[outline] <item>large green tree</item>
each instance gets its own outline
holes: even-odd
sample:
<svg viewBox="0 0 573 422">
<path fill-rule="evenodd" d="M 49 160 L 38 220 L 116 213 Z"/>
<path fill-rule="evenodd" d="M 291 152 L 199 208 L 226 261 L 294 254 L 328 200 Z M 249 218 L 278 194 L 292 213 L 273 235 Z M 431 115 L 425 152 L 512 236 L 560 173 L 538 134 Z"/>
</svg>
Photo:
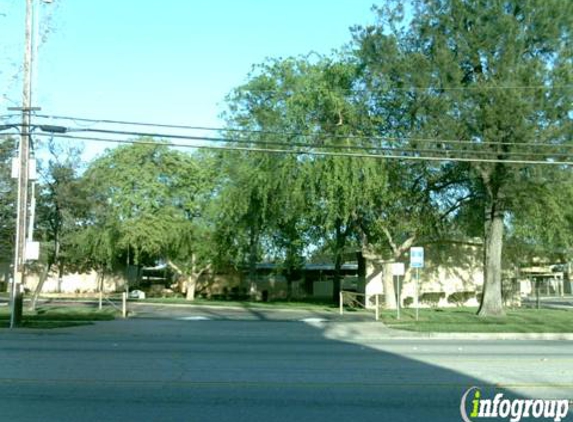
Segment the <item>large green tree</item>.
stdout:
<svg viewBox="0 0 573 422">
<path fill-rule="evenodd" d="M 227 253 L 233 251 L 235 265 L 248 264 L 250 284 L 249 290 L 253 292 L 257 261 L 262 258 L 278 260 L 283 268 L 290 289 L 295 274 L 302 262 L 302 250 L 307 230 L 306 199 L 304 165 L 296 154 L 283 153 L 229 152 L 221 156 L 222 188 L 219 194 L 220 209 L 219 214 L 219 240 L 229 247 L 223 248 Z M 297 89 L 298 78 L 290 60 L 284 61 L 278 60 L 258 67 L 246 84 L 234 90 L 228 97 L 228 111 L 226 115 L 228 126 L 227 134 L 233 147 L 245 148 L 287 150 L 296 148 L 291 142 L 298 143 L 296 130 L 301 128 L 289 105 L 289 93 Z"/>
<path fill-rule="evenodd" d="M 479 315 L 503 315 L 501 287 L 501 264 L 504 222 L 513 211 L 524 205 L 519 193 L 536 181 L 530 177 L 530 165 L 506 162 L 510 160 L 557 160 L 571 132 L 571 104 L 573 3 L 558 1 L 508 1 L 420 0 L 411 2 L 411 13 L 404 13 L 401 5 L 389 1 L 389 7 L 377 9 L 378 25 L 356 29 L 355 36 L 362 65 L 370 73 L 377 106 L 382 110 L 392 110 L 392 117 L 403 129 L 401 136 L 410 137 L 406 144 L 425 150 L 426 154 L 477 159 L 469 165 L 465 162 L 457 166 L 459 174 L 466 174 L 466 183 L 458 183 L 455 195 L 462 197 L 471 192 L 482 209 L 485 281 Z M 457 143 L 447 142 L 452 139 L 464 141 Z M 553 144 L 554 148 L 547 148 L 542 144 Z M 427 141 L 413 141 L 414 136 Z"/>
<path fill-rule="evenodd" d="M 198 157 L 171 149 L 165 144 L 142 138 L 134 144 L 110 150 L 91 164 L 83 175 L 83 181 L 91 206 L 89 216 L 83 224 L 84 229 L 78 237 L 78 245 L 100 270 L 111 267 L 121 256 L 127 265 L 153 263 L 163 260 L 183 278 L 189 299 L 193 299 L 197 279 L 209 266 L 209 248 L 205 246 L 209 241 L 209 226 L 203 217 L 203 206 L 211 193 L 209 167 L 201 165 Z"/>
<path fill-rule="evenodd" d="M 524 206 L 516 208 L 511 214 L 507 222 L 507 253 L 504 253 L 504 261 L 508 261 L 517 266 L 528 266 L 537 260 L 550 263 L 560 263 L 564 264 L 570 262 L 573 256 L 573 208 L 570 201 L 573 196 L 573 174 L 559 170 L 555 171 L 537 171 L 537 182 L 523 193 L 522 199 Z"/>
<path fill-rule="evenodd" d="M 32 297 L 30 308 L 34 310 L 39 295 L 48 276 L 55 267 L 60 279 L 64 274 L 66 264 L 70 270 L 78 259 L 73 244 L 73 240 L 78 228 L 76 223 L 85 217 L 88 207 L 85 194 L 79 181 L 79 173 L 82 169 L 81 154 L 81 148 L 64 146 L 51 139 L 47 144 L 48 158 L 41 163 L 40 170 L 40 179 L 37 183 L 36 231 L 34 236 L 42 242 L 41 253 L 41 262 L 43 266 L 38 283 Z"/>
<path fill-rule="evenodd" d="M 281 149 L 286 153 L 270 156 L 243 154 L 251 159 L 245 166 L 247 182 L 239 183 L 240 189 L 249 189 L 240 195 L 248 206 L 244 207 L 242 213 L 251 226 L 255 227 L 264 221 L 273 241 L 284 249 L 286 263 L 301 262 L 294 257 L 300 254 L 304 247 L 329 246 L 332 251 L 335 270 L 333 297 L 338 301 L 344 250 L 356 242 L 357 222 L 360 208 L 367 207 L 373 196 L 383 194 L 385 179 L 382 160 L 362 160 L 336 155 L 345 152 L 360 152 L 363 142 L 359 113 L 352 88 L 355 81 L 356 67 L 350 62 L 336 59 L 323 59 L 313 62 L 306 58 L 271 61 L 259 67 L 248 83 L 236 90 L 229 98 L 230 107 L 229 118 L 230 128 L 238 139 L 232 144 L 267 149 Z M 232 181 L 240 180 L 235 176 L 230 176 Z"/>
</svg>

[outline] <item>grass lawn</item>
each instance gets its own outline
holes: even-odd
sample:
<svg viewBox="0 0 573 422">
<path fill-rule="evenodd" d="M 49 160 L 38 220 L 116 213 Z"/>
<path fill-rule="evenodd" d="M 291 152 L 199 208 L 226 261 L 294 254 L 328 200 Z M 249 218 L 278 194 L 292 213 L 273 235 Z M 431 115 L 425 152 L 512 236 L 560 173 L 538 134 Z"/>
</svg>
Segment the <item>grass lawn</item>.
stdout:
<svg viewBox="0 0 573 422">
<path fill-rule="evenodd" d="M 106 321 L 115 319 L 117 311 L 107 308 L 100 311 L 98 309 L 82 307 L 73 307 L 67 306 L 65 307 L 45 306 L 38 308 L 37 312 L 32 313 L 24 309 L 24 313 L 21 327 L 28 328 L 60 328 L 84 325 L 88 325 L 95 321 Z M 9 328 L 10 315 L 10 311 L 8 307 L 2 307 L 0 310 L 0 328 Z"/>
<path fill-rule="evenodd" d="M 411 309 L 401 309 L 401 320 L 396 320 L 396 311 L 383 311 L 381 315 L 382 321 L 391 328 L 422 332 L 456 332 L 467 333 L 471 332 L 482 333 L 492 332 L 499 333 L 573 333 L 573 310 L 533 309 L 506 309 L 506 317 L 497 317 L 481 318 L 476 315 L 477 308 L 442 308 L 438 309 L 419 309 L 419 321 L 415 321 L 415 311 Z"/>
<path fill-rule="evenodd" d="M 129 300 L 142 303 L 175 304 L 179 304 L 205 306 L 228 306 L 248 308 L 288 309 L 299 309 L 321 311 L 337 311 L 338 307 L 331 302 L 318 300 L 310 301 L 294 301 L 278 300 L 269 302 L 249 301 L 217 300 L 202 299 L 198 298 L 191 302 L 183 298 L 148 298 L 140 301 L 132 299 Z"/>
</svg>

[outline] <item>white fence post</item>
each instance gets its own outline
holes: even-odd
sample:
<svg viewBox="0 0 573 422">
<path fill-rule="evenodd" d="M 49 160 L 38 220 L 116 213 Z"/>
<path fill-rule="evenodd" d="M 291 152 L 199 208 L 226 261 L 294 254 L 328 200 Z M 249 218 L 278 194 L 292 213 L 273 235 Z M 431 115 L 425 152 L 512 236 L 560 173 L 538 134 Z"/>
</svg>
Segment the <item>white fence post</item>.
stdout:
<svg viewBox="0 0 573 422">
<path fill-rule="evenodd" d="M 339 311 L 340 315 L 343 315 L 343 305 L 344 307 L 343 299 L 344 301 L 343 293 L 341 290 L 339 293 Z"/>
<path fill-rule="evenodd" d="M 122 294 L 122 314 L 123 318 L 126 318 L 127 316 L 127 294 L 128 293 L 124 292 Z"/>
<path fill-rule="evenodd" d="M 379 294 L 376 294 L 375 297 L 375 318 L 377 322 L 379 319 Z"/>
</svg>

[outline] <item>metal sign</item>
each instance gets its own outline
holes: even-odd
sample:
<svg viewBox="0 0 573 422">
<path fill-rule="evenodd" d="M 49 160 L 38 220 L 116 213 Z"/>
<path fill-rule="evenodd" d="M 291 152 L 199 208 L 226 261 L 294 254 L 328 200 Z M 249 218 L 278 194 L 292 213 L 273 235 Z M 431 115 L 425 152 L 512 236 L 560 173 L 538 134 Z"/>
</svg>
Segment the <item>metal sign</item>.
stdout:
<svg viewBox="0 0 573 422">
<path fill-rule="evenodd" d="M 405 274 L 405 267 L 404 263 L 392 263 L 392 274 L 395 276 L 404 276 Z"/>
<path fill-rule="evenodd" d="M 25 260 L 37 260 L 39 259 L 40 249 L 40 243 L 36 241 L 26 241 L 25 249 L 24 252 Z"/>
<path fill-rule="evenodd" d="M 424 266 L 424 248 L 422 247 L 414 247 L 410 248 L 410 267 L 413 268 L 423 268 Z"/>
</svg>

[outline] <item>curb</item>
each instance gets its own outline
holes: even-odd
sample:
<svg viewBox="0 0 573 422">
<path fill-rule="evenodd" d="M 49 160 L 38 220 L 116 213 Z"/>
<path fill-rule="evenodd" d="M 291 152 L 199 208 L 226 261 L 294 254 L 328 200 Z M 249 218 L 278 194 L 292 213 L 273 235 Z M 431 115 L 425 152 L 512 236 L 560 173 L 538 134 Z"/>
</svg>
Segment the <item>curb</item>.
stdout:
<svg viewBox="0 0 573 422">
<path fill-rule="evenodd" d="M 573 333 L 466 333 L 428 333 L 431 334 L 430 338 L 453 339 L 461 339 L 484 340 L 492 339 L 497 340 L 529 340 L 552 341 L 573 341 Z"/>
<path fill-rule="evenodd" d="M 371 323 L 348 323 L 332 322 L 326 324 L 330 326 L 329 335 L 342 340 L 346 339 L 351 340 L 360 340 L 369 342 L 392 340 L 466 340 L 475 341 L 492 340 L 509 341 L 513 340 L 522 341 L 573 341 L 573 333 L 450 333 L 428 332 L 413 332 L 393 329 L 379 323 L 374 323 L 379 326 L 376 326 Z"/>
<path fill-rule="evenodd" d="M 435 333 L 415 333 L 416 337 L 410 337 L 392 336 L 389 338 L 395 338 L 410 339 L 415 338 L 422 339 L 445 340 L 473 340 L 477 341 L 482 340 L 517 340 L 530 341 L 534 340 L 541 341 L 573 341 L 573 333 Z"/>
</svg>

